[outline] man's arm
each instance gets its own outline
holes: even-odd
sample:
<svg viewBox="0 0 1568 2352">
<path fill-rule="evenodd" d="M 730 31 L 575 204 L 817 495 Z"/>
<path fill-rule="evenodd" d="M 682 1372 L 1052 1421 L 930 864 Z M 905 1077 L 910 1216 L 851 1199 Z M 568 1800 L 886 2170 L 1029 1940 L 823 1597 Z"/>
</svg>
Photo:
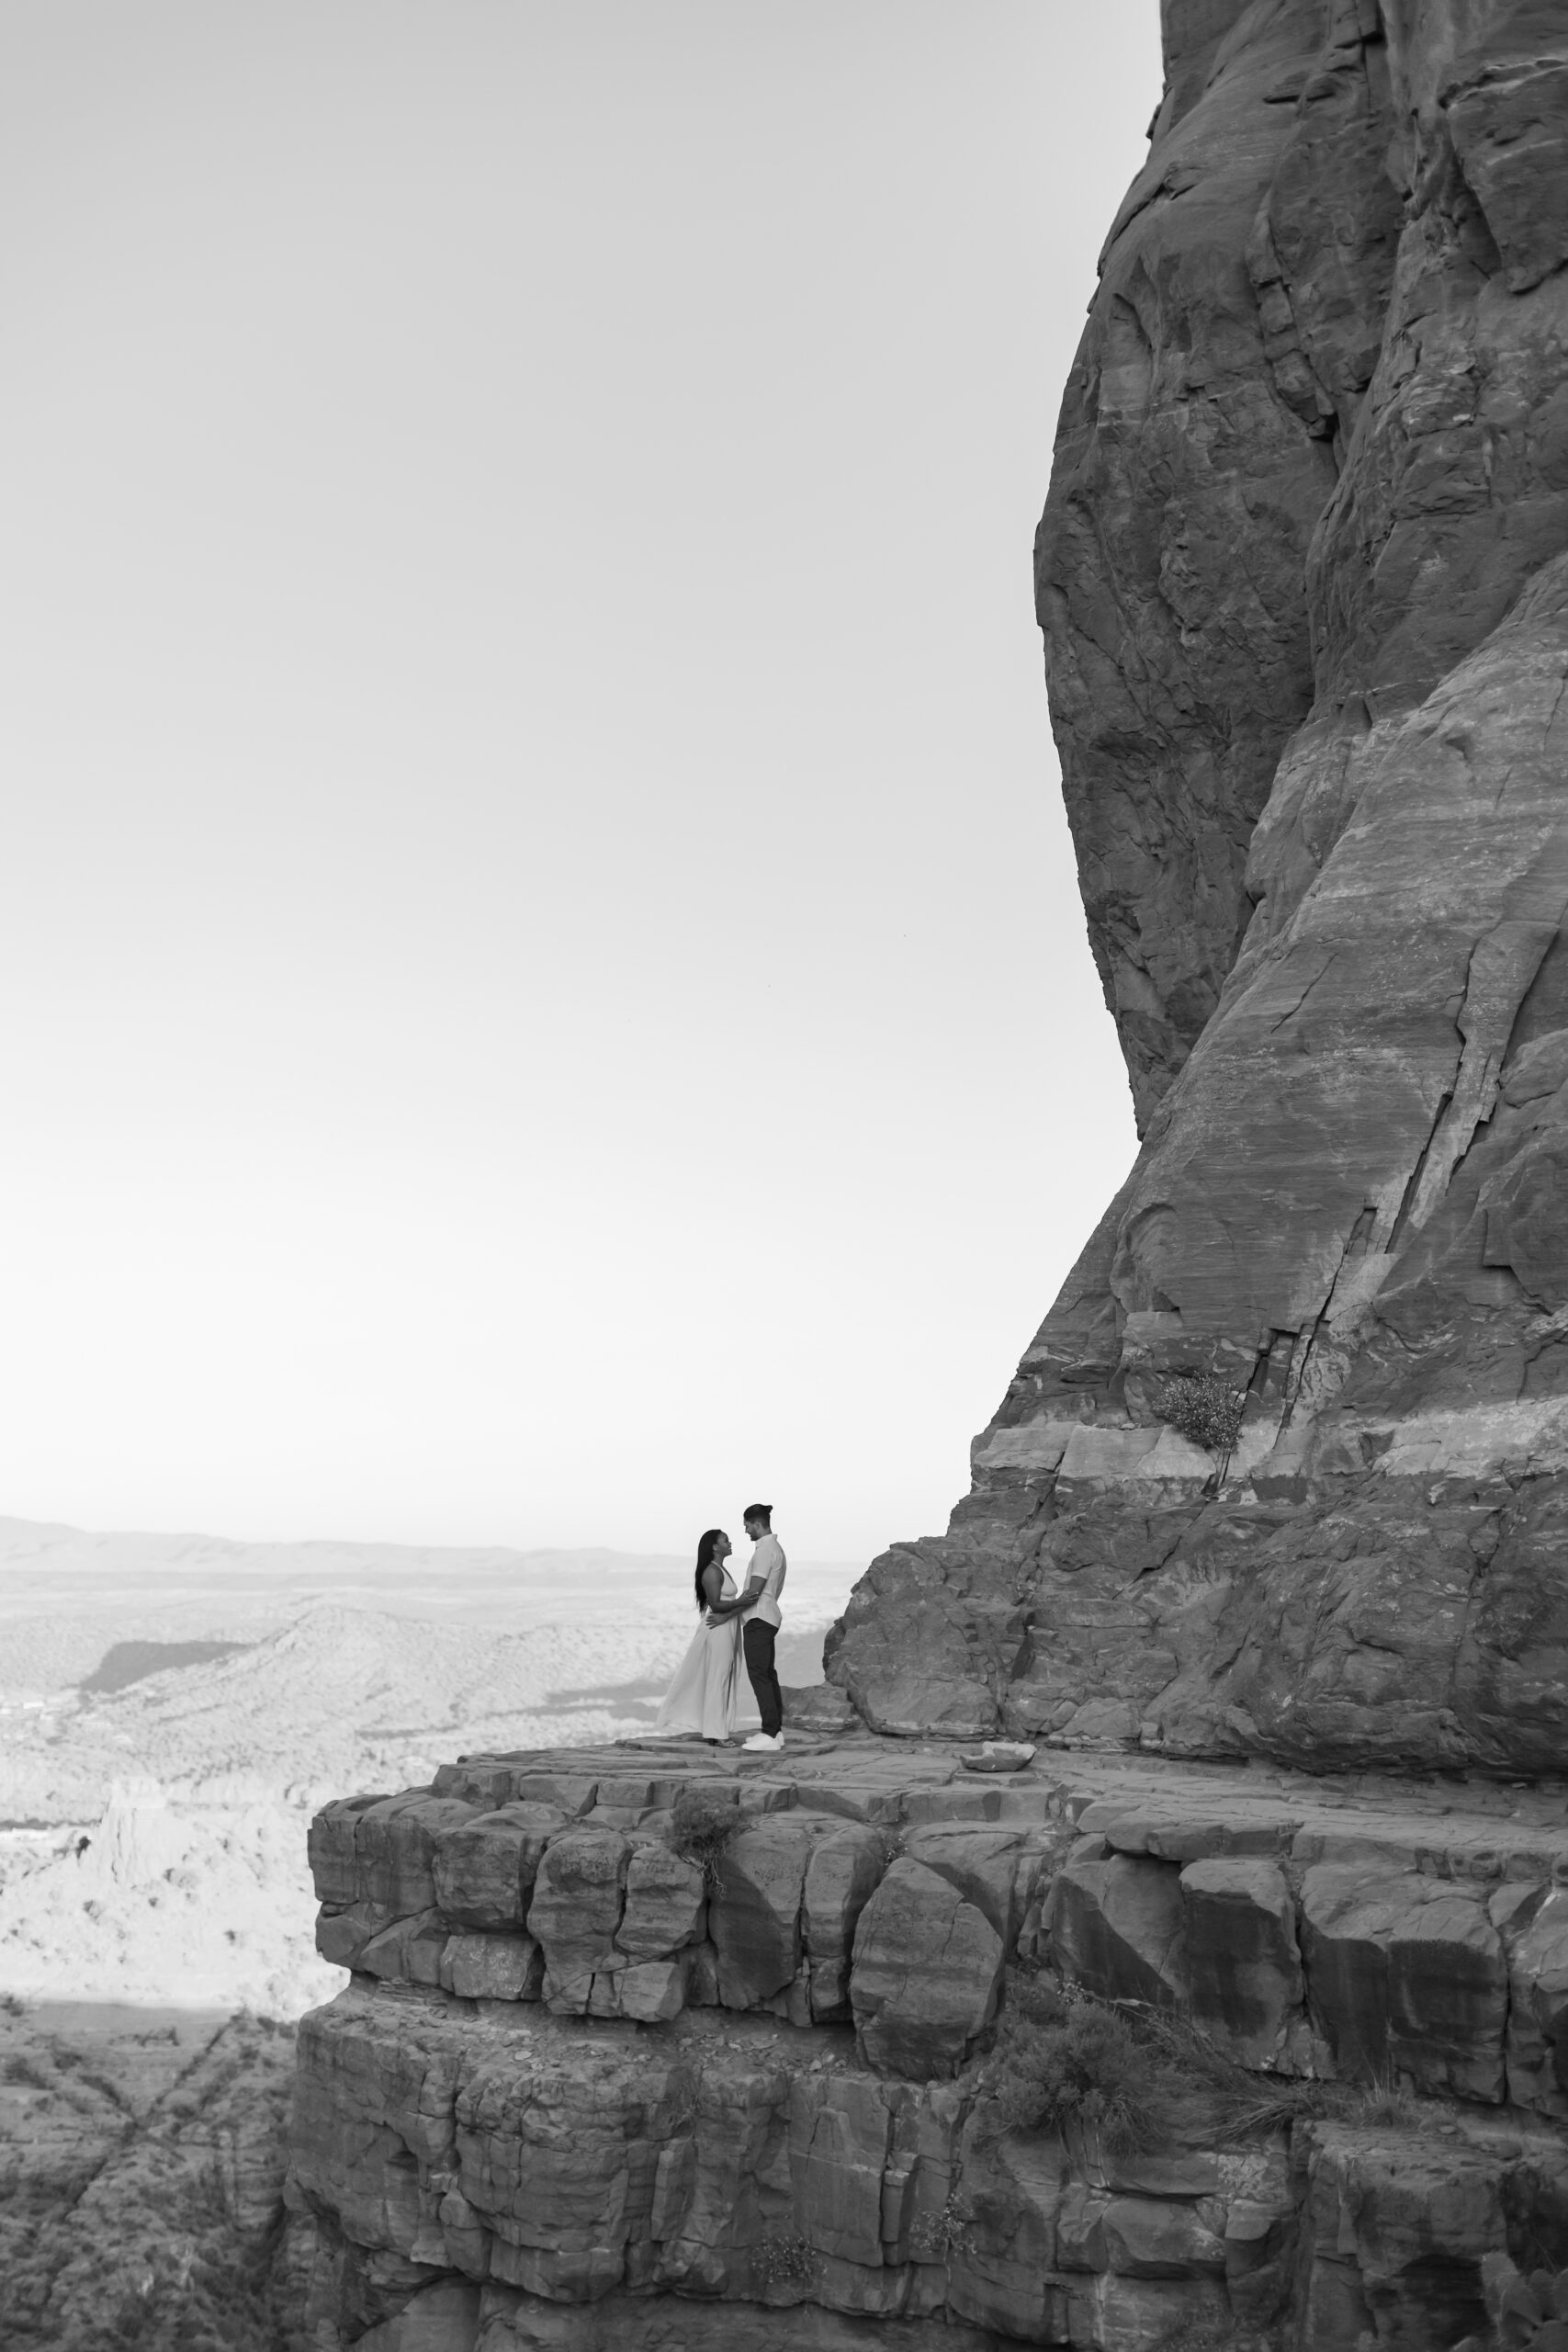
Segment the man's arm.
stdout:
<svg viewBox="0 0 1568 2352">
<path fill-rule="evenodd" d="M 716 1620 L 731 1615 L 752 1606 L 763 1591 L 765 1579 L 760 1576 L 750 1580 L 744 1591 L 731 1600 L 710 1604 L 709 1615 Z"/>
</svg>

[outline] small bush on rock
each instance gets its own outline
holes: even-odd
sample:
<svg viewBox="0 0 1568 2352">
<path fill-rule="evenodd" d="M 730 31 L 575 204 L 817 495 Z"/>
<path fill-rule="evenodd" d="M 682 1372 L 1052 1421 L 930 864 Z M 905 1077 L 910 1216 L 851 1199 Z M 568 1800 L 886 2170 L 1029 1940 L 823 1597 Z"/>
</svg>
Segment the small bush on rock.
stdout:
<svg viewBox="0 0 1568 2352">
<path fill-rule="evenodd" d="M 737 1804 L 716 1791 L 687 1787 L 678 1791 L 672 1812 L 671 1843 L 677 1855 L 699 1867 L 709 1894 L 716 1893 L 719 1883 L 719 1865 L 726 1848 L 743 1825 Z"/>
<path fill-rule="evenodd" d="M 915 2261 L 944 2264 L 953 2254 L 964 2252 L 969 2241 L 969 2223 L 960 2209 L 957 2190 L 952 2190 L 940 2212 L 919 2219 L 909 2232 L 909 2246 Z"/>
<path fill-rule="evenodd" d="M 1072 1996 L 1042 1978 L 1020 1984 L 979 2085 L 976 2119 L 981 2138 L 1061 2129 L 1072 2121 L 1096 2132 L 1110 2149 L 1156 2145 L 1170 2130 L 1170 2105 L 1159 2075 L 1126 2015 L 1107 2004 Z"/>
<path fill-rule="evenodd" d="M 1246 1401 L 1245 1393 L 1234 1390 L 1214 1374 L 1177 1375 L 1163 1382 L 1154 1396 L 1155 1408 L 1163 1419 L 1195 1444 L 1221 1454 L 1223 1465 L 1227 1464 L 1240 1430 Z"/>
<path fill-rule="evenodd" d="M 764 2289 L 808 2290 L 816 2281 L 819 2267 L 818 2254 L 804 2237 L 798 2235 L 763 2239 L 754 2251 L 753 2261 L 756 2275 Z"/>
<path fill-rule="evenodd" d="M 1350 2112 L 1366 2096 L 1349 2088 L 1254 2075 L 1219 2051 L 1195 2025 L 1139 2006 L 1107 2003 L 1041 1973 L 1014 1976 L 995 2049 L 979 2075 L 976 2113 L 981 2137 L 1062 2130 L 1070 2121 L 1097 2135 L 1108 2150 L 1150 2149 L 1195 2123 L 1222 2144 L 1235 2144 L 1313 2114 Z"/>
</svg>

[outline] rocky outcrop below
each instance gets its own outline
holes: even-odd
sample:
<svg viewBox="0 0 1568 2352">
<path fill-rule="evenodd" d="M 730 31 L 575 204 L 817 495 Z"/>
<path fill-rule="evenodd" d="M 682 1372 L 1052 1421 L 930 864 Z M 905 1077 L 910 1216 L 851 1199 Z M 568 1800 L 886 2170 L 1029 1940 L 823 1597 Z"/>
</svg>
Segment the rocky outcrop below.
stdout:
<svg viewBox="0 0 1568 2352">
<path fill-rule="evenodd" d="M 1165 0 L 1168 84 L 1148 161 L 1110 231 L 1097 298 L 1065 401 L 1037 569 L 1052 704 L 1091 938 L 1131 1072 L 1144 1148 L 974 1451 L 974 1485 L 943 1539 L 897 1546 L 874 1566 L 829 1646 L 829 1677 L 883 1733 L 1010 1734 L 1182 1754 L 1533 1772 L 1559 1766 L 1568 1730 L 1568 16 L 1542 0 Z"/>
<path fill-rule="evenodd" d="M 282 2203 L 295 2051 L 293 2030 L 256 2018 L 79 2003 L 27 2006 L 9 1996 L 0 2006 L 0 2341 L 8 2352 L 303 2352 L 299 2316 L 311 2248 L 307 2226 L 287 2216 Z"/>
<path fill-rule="evenodd" d="M 465 1759 L 423 1790 L 328 1805 L 312 1830 L 322 1954 L 351 1971 L 345 1991 L 301 2023 L 290 2205 L 315 2242 L 305 2340 L 318 2352 L 587 2352 L 611 2346 L 1071 2346 L 1117 2352 L 1176 2344 L 1287 2352 L 1486 2340 L 1506 2296 L 1541 2295 L 1568 2256 L 1568 1793 L 1368 1776 L 1334 1785 L 1292 1771 L 1072 1756 L 982 1774 L 948 1745 L 859 1736 L 798 1743 L 782 1762 L 669 1745 Z M 1119 2130 L 1102 2032 L 1143 2035 L 1132 2054 L 1167 2084 L 1158 2131 Z M 695 1849 L 680 1825 L 694 1793 L 721 1832 Z"/>
</svg>

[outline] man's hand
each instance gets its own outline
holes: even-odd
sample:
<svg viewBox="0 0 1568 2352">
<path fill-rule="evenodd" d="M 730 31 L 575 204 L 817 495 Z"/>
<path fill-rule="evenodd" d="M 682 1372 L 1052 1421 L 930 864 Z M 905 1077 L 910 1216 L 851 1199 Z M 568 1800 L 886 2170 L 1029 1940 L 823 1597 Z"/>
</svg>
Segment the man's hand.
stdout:
<svg viewBox="0 0 1568 2352">
<path fill-rule="evenodd" d="M 763 1590 L 765 1579 L 759 1577 L 750 1580 L 743 1592 L 732 1600 L 716 1602 L 711 1605 L 714 1619 L 721 1619 L 737 1613 L 753 1605 Z"/>
</svg>

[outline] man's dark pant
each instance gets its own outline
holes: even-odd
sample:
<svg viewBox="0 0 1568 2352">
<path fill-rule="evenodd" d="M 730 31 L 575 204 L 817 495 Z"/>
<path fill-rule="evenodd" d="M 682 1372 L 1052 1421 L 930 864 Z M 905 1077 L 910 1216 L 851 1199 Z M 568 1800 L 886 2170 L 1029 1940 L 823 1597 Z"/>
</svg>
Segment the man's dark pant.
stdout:
<svg viewBox="0 0 1568 2352">
<path fill-rule="evenodd" d="M 782 1695 L 774 1666 L 775 1627 L 754 1618 L 747 1621 L 743 1629 L 743 1650 L 747 1670 L 761 1714 L 762 1733 L 775 1737 L 783 1728 Z"/>
</svg>

